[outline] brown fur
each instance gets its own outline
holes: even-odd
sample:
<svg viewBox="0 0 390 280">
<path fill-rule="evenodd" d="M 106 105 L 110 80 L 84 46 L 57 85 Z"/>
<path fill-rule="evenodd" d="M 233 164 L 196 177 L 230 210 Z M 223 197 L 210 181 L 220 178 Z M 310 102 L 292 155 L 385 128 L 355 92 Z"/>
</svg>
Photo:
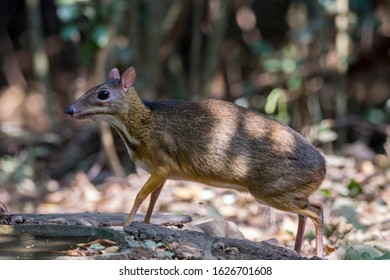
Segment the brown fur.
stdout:
<svg viewBox="0 0 390 280">
<path fill-rule="evenodd" d="M 256 200 L 278 209 L 296 213 L 302 217 L 309 216 L 315 224 L 317 232 L 317 249 L 322 251 L 322 208 L 316 204 L 309 202 L 308 198 L 320 185 L 325 175 L 325 160 L 315 148 L 303 137 L 295 131 L 279 122 L 268 118 L 258 113 L 221 100 L 204 100 L 198 103 L 179 101 L 149 102 L 140 99 L 132 86 L 135 79 L 135 69 L 129 68 L 122 77 L 114 70 L 109 74 L 113 79 L 90 90 L 65 111 L 76 118 L 102 119 L 108 121 L 120 134 L 133 158 L 148 167 L 151 173 L 149 180 L 137 195 L 134 205 L 125 224 L 129 224 L 143 201 L 152 192 L 151 201 L 144 221 L 149 221 L 154 205 L 166 179 L 173 178 L 196 181 L 219 187 L 225 187 L 249 192 Z M 96 95 L 104 89 L 110 92 L 110 100 L 101 101 Z M 301 218 L 300 223 L 302 239 L 305 219 Z M 300 252 L 301 240 L 297 240 L 296 250 Z M 317 252 L 321 257 L 323 252 Z"/>
</svg>

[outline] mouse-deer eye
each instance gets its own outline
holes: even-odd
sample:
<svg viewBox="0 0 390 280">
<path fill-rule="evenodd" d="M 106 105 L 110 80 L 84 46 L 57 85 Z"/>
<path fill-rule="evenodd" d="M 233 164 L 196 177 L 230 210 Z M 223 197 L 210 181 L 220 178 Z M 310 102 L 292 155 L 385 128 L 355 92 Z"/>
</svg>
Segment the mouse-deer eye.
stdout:
<svg viewBox="0 0 390 280">
<path fill-rule="evenodd" d="M 97 97 L 99 98 L 97 99 L 104 100 L 105 100 L 109 98 L 110 96 L 110 92 L 107 90 L 101 90 L 100 92 L 99 90 Z"/>
</svg>

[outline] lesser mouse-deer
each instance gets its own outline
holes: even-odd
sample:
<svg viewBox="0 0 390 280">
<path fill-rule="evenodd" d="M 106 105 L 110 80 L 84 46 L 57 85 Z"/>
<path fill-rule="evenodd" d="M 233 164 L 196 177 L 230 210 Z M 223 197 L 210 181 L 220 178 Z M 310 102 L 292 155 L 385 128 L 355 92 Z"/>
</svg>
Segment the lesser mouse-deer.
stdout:
<svg viewBox="0 0 390 280">
<path fill-rule="evenodd" d="M 300 253 L 307 216 L 314 222 L 316 233 L 316 248 L 318 256 L 323 257 L 323 212 L 321 204 L 311 202 L 308 198 L 320 185 L 326 173 L 325 161 L 323 157 L 303 136 L 287 126 L 251 110 L 220 100 L 204 100 L 199 102 L 177 101 L 150 102 L 142 100 L 133 87 L 136 77 L 136 70 L 131 66 L 121 76 L 117 68 L 110 70 L 108 81 L 89 90 L 74 103 L 65 109 L 65 113 L 76 119 L 104 120 L 114 127 L 122 138 L 131 157 L 137 162 L 142 164 L 151 174 L 148 180 L 138 193 L 124 226 L 130 224 L 143 201 L 151 194 L 150 201 L 144 221 L 149 222 L 155 204 L 166 180 L 170 178 L 195 181 L 216 187 L 221 187 L 248 192 L 259 202 L 281 210 L 298 214 L 298 227 L 294 249 Z"/>
</svg>

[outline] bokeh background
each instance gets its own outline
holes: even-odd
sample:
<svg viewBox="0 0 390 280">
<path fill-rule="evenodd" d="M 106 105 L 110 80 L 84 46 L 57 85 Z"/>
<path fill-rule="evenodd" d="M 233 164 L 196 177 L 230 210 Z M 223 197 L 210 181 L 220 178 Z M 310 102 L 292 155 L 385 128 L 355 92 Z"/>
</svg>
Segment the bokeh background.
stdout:
<svg viewBox="0 0 390 280">
<path fill-rule="evenodd" d="M 137 190 L 148 177 L 141 171 L 137 174 L 117 134 L 106 125 L 68 120 L 62 110 L 91 86 L 106 80 L 109 69 L 116 67 L 123 71 L 131 65 L 137 69 L 136 88 L 142 98 L 150 100 L 176 99 L 199 100 L 205 98 L 225 99 L 250 108 L 286 123 L 304 135 L 327 156 L 328 174 L 321 190 L 313 198 L 324 203 L 327 217 L 327 245 L 330 253 L 346 244 L 363 244 L 375 240 L 382 243 L 390 237 L 390 162 L 390 0 L 165 0 L 161 1 L 143 0 L 120 1 L 104 0 L 16 0 L 0 2 L 0 204 L 4 212 L 26 212 L 128 211 Z M 282 244 L 292 245 L 296 217 L 256 205 L 249 196 L 187 183 L 169 182 L 156 207 L 158 211 L 212 216 L 235 221 L 248 239 L 260 240 L 276 236 Z M 352 258 L 368 258 L 366 254 L 353 252 Z M 312 237 L 309 233 L 306 247 L 312 248 Z"/>
</svg>

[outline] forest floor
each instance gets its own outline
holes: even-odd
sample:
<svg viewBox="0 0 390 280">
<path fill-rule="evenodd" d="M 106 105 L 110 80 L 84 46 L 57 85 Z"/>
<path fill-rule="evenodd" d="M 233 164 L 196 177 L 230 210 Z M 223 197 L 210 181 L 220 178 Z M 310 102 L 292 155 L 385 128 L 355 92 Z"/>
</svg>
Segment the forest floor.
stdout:
<svg viewBox="0 0 390 280">
<path fill-rule="evenodd" d="M 310 199 L 323 204 L 325 217 L 325 239 L 326 259 L 363 259 L 390 258 L 390 173 L 388 157 L 381 155 L 372 155 L 372 158 L 340 157 L 327 155 L 327 175 L 320 189 Z M 168 180 L 161 194 L 154 210 L 160 213 L 181 214 L 193 216 L 207 216 L 234 222 L 247 240 L 258 241 L 276 239 L 280 246 L 293 247 L 297 223 L 296 215 L 280 211 L 258 204 L 250 195 L 220 188 L 212 188 L 197 183 Z M 40 192 L 32 182 L 24 180 L 23 184 L 10 184 L 10 180 L 0 188 L 0 208 L 11 213 L 73 213 L 77 212 L 128 213 L 131 207 L 136 194 L 150 175 L 141 169 L 125 178 L 108 176 L 100 184 L 93 184 L 83 172 L 75 173 L 69 181 L 69 185 L 63 186 L 55 180 L 47 180 L 44 192 Z M 313 224 L 308 220 L 302 253 L 309 256 L 314 254 L 315 246 Z M 10 159 L 2 159 L 0 175 L 5 175 Z M 148 204 L 147 200 L 138 211 L 144 214 Z M 357 148 L 362 155 L 362 148 L 352 146 L 352 150 Z"/>
</svg>

